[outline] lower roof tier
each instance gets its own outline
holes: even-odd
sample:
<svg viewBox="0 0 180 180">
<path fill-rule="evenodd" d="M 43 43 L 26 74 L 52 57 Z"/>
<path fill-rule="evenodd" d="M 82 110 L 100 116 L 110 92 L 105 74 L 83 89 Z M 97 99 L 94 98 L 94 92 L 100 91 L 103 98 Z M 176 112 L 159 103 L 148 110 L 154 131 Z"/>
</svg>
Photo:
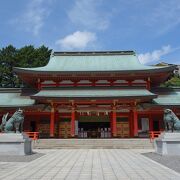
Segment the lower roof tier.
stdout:
<svg viewBox="0 0 180 180">
<path fill-rule="evenodd" d="M 31 106 L 35 104 L 35 100 L 29 98 L 31 97 L 28 96 L 22 96 L 21 94 L 21 90 L 19 89 L 0 89 L 0 107 L 22 107 Z"/>
<path fill-rule="evenodd" d="M 154 104 L 164 106 L 180 106 L 180 88 L 161 88 L 154 90 L 155 91 L 153 92 L 158 94 L 158 98 L 157 98 L 153 100 Z"/>
<path fill-rule="evenodd" d="M 145 89 L 56 89 L 58 90 L 52 89 L 45 89 L 35 94 L 32 93 L 24 95 L 21 91 L 20 89 L 0 89 L 0 108 L 9 107 L 13 107 L 13 108 L 33 106 L 40 103 L 36 102 L 35 104 L 35 99 L 40 100 L 46 101 L 47 100 L 57 101 L 61 102 L 61 100 L 72 100 L 76 99 L 80 100 L 87 99 L 93 100 L 100 99 L 122 100 L 131 100 L 139 102 L 147 101 L 151 101 L 149 105 L 158 106 L 180 106 L 180 88 L 178 89 L 159 88 L 159 89 L 152 90 L 152 92 L 149 91 Z"/>
<path fill-rule="evenodd" d="M 143 98 L 150 99 L 156 98 L 157 96 L 156 94 L 152 93 L 146 89 L 52 89 L 49 90 L 47 89 L 43 90 L 42 90 L 36 94 L 31 96 L 31 98 L 36 99 L 79 99 L 102 99 L 107 98 L 116 99 L 114 98 L 121 99 L 139 99 Z"/>
</svg>

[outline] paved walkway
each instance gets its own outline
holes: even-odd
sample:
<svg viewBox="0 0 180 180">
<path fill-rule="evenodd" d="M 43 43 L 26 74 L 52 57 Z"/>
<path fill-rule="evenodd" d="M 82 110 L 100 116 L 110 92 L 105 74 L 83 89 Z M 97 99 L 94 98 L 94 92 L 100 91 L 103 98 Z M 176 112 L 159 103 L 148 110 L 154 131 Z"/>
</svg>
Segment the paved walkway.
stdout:
<svg viewBox="0 0 180 180">
<path fill-rule="evenodd" d="M 174 179 L 180 179 L 180 175 L 174 171 L 155 162 L 140 154 L 141 152 L 145 152 L 147 150 L 139 150 L 105 149 L 71 149 L 67 150 L 64 149 L 60 150 L 39 150 L 39 151 L 47 154 L 31 162 L 27 163 L 18 163 L 15 168 L 15 163 L 0 163 L 0 179 L 5 180 L 30 180 L 34 179 L 39 180 L 39 179 L 46 180 L 59 180 L 63 179 L 70 180 L 107 180 L 138 179 L 136 180 L 145 179 L 155 179 L 159 180 Z"/>
</svg>

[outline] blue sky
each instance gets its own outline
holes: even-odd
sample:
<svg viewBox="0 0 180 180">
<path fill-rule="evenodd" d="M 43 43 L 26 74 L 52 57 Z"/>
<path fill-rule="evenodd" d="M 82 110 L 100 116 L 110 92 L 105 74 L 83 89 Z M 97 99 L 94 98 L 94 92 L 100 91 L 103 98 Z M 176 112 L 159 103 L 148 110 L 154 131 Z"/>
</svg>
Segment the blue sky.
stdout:
<svg viewBox="0 0 180 180">
<path fill-rule="evenodd" d="M 180 0 L 94 0 L 0 0 L 0 48 L 4 47 L 11 44 L 17 47 L 21 47 L 25 45 L 33 44 L 37 47 L 43 44 L 57 51 L 98 50 L 135 50 L 139 56 L 141 62 L 143 63 L 152 64 L 163 61 L 173 63 L 180 64 Z"/>
</svg>

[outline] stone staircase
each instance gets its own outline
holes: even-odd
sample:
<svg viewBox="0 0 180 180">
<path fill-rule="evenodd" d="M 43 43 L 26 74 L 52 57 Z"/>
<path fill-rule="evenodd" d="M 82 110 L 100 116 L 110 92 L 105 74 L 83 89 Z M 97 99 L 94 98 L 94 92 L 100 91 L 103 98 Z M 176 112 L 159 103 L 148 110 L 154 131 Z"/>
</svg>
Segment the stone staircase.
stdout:
<svg viewBox="0 0 180 180">
<path fill-rule="evenodd" d="M 153 143 L 151 143 L 149 139 L 137 139 L 133 138 L 135 139 L 38 139 L 38 140 L 33 142 L 33 148 L 38 149 L 99 149 L 97 148 L 106 149 L 152 149 L 153 147 Z"/>
</svg>

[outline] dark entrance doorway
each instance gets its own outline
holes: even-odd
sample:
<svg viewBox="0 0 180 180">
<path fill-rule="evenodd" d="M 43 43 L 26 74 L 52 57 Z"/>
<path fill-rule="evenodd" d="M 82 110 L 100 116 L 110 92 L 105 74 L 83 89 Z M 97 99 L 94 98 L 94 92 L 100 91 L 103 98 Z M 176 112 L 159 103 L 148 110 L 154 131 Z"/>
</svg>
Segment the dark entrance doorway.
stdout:
<svg viewBox="0 0 180 180">
<path fill-rule="evenodd" d="M 159 121 L 155 120 L 153 122 L 153 131 L 159 131 L 160 129 L 159 125 Z"/>
<path fill-rule="evenodd" d="M 31 121 L 30 124 L 31 132 L 36 132 L 36 122 L 35 121 Z"/>
<path fill-rule="evenodd" d="M 109 138 L 111 137 L 111 133 L 109 117 L 107 116 L 88 116 L 86 117 L 81 117 L 79 121 L 78 122 L 78 137 L 81 138 Z"/>
</svg>

